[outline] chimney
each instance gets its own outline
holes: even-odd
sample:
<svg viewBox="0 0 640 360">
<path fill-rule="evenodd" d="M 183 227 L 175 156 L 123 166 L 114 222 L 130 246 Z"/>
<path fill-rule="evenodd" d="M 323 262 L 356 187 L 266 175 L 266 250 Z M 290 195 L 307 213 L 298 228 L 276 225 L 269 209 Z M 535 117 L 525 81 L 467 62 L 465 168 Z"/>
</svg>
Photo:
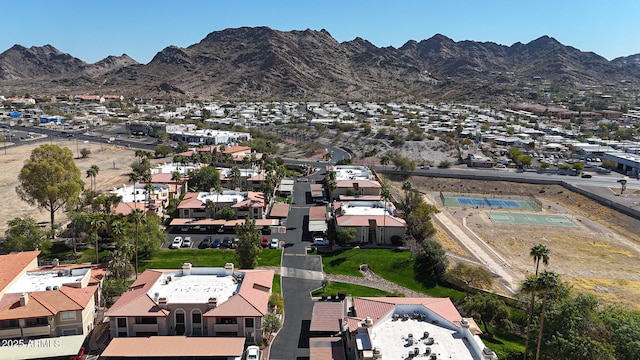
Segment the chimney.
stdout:
<svg viewBox="0 0 640 360">
<path fill-rule="evenodd" d="M 464 318 L 462 318 L 460 322 L 461 323 L 461 327 L 466 328 L 464 329 L 469 329 L 470 326 L 468 320 Z"/>
<path fill-rule="evenodd" d="M 234 264 L 232 263 L 226 263 L 224 267 L 225 271 L 233 273 L 234 269 Z"/>
<path fill-rule="evenodd" d="M 59 265 L 59 259 L 55 258 L 52 261 L 52 267 L 59 267 L 60 263 Z"/>
<path fill-rule="evenodd" d="M 159 297 L 158 300 L 158 305 L 162 307 L 166 307 L 168 302 L 168 298 L 166 297 Z"/>
<path fill-rule="evenodd" d="M 190 263 L 184 263 L 182 266 L 182 274 L 183 276 L 187 276 L 191 274 L 192 264 Z"/>
<path fill-rule="evenodd" d="M 209 309 L 213 309 L 217 307 L 217 301 L 218 303 L 217 297 L 210 297 L 208 300 L 208 305 Z"/>
<path fill-rule="evenodd" d="M 28 293 L 22 293 L 20 297 L 20 306 L 25 306 L 27 305 L 29 301 L 29 297 Z"/>
</svg>

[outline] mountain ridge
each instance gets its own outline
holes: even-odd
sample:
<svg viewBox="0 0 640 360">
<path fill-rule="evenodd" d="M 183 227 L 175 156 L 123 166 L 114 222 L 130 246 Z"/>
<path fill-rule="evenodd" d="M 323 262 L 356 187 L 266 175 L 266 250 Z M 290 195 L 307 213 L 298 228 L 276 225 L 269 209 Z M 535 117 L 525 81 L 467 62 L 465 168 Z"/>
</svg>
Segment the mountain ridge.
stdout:
<svg viewBox="0 0 640 360">
<path fill-rule="evenodd" d="M 552 37 L 544 35 L 525 44 L 517 42 L 509 46 L 493 42 L 455 41 L 440 33 L 419 41 L 409 40 L 399 47 L 378 47 L 360 36 L 349 41 L 337 42 L 326 29 L 281 31 L 265 27 L 240 27 L 211 32 L 200 41 L 184 48 L 171 45 L 161 50 L 146 64 L 139 63 L 127 55 L 110 56 L 91 65 L 50 45 L 27 48 L 17 44 L 0 54 L 0 91 L 38 91 L 44 93 L 115 92 L 138 97 L 196 97 L 227 99 L 360 99 L 364 100 L 387 99 L 409 100 L 430 97 L 446 97 L 471 99 L 484 97 L 478 92 L 489 89 L 488 94 L 506 96 L 515 89 L 534 80 L 570 87 L 590 86 L 623 81 L 634 84 L 640 83 L 640 54 L 608 60 L 594 52 L 587 52 L 562 44 Z"/>
</svg>

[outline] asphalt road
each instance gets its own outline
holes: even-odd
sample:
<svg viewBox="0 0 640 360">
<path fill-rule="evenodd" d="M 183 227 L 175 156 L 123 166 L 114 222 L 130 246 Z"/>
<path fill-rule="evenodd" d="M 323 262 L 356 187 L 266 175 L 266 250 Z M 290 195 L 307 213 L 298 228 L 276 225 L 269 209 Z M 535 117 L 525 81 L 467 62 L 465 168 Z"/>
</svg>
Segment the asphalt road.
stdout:
<svg viewBox="0 0 640 360">
<path fill-rule="evenodd" d="M 308 231 L 309 215 L 309 207 L 316 205 L 311 200 L 309 185 L 322 178 L 322 174 L 318 173 L 308 177 L 308 182 L 296 182 L 294 186 L 293 203 L 287 219 L 287 233 L 276 235 L 286 242 L 283 252 L 281 274 L 281 280 L 285 313 L 283 326 L 271 346 L 270 359 L 274 360 L 287 359 L 309 359 L 309 329 L 313 307 L 313 303 L 310 292 L 322 286 L 322 265 L 320 256 L 306 254 L 306 248 L 310 245 L 311 235 Z"/>
</svg>

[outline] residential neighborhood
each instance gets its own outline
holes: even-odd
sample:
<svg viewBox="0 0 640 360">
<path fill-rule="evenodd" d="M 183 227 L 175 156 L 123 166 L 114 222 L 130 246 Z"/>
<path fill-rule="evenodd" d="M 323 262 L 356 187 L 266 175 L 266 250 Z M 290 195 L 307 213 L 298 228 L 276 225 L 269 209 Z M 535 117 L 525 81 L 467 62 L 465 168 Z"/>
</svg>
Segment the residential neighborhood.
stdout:
<svg viewBox="0 0 640 360">
<path fill-rule="evenodd" d="M 500 109 L 461 104 L 329 103 L 186 103 L 181 106 L 128 100 L 118 95 L 80 96 L 55 101 L 68 116 L 53 117 L 37 111 L 39 100 L 6 99 L 0 118 L 9 147 L 49 145 L 61 134 L 136 155 L 117 187 L 95 188 L 99 168 L 87 172 L 74 212 L 53 236 L 57 247 L 92 261 L 79 263 L 72 258 L 43 260 L 40 250 L 4 252 L 0 257 L 0 340 L 22 347 L 48 339 L 64 345 L 64 353 L 53 349 L 25 352 L 24 359 L 67 357 L 116 359 L 139 358 L 185 358 L 246 359 L 256 346 L 260 359 L 292 358 L 365 360 L 386 358 L 495 359 L 504 357 L 506 349 L 494 349 L 491 332 L 504 325 L 471 305 L 471 297 L 489 295 L 526 313 L 528 308 L 517 288 L 523 272 L 511 265 L 480 236 L 483 227 L 470 225 L 481 215 L 484 226 L 509 215 L 480 211 L 483 206 L 500 212 L 527 196 L 537 205 L 543 201 L 505 188 L 484 189 L 492 180 L 556 184 L 567 178 L 568 186 L 612 203 L 634 217 L 633 198 L 622 196 L 627 188 L 635 189 L 640 163 L 636 138 L 612 139 L 617 130 L 634 128 L 636 112 L 565 112 L 561 108 L 518 105 Z M 346 254 L 361 261 L 347 270 L 350 281 L 377 273 L 382 261 L 368 263 L 366 254 L 388 250 L 384 258 L 406 254 L 388 273 L 411 271 L 411 278 L 420 278 L 421 271 L 433 271 L 414 288 L 378 283 L 378 296 L 359 288 L 341 289 L 326 278 L 348 260 L 334 258 Z M 459 262 L 479 267 L 492 279 L 481 285 L 470 285 L 467 277 L 447 278 Z M 458 182 L 448 187 L 423 186 L 417 178 L 453 178 Z M 437 241 L 454 237 L 466 250 L 457 253 Z M 587 185 L 617 189 L 615 202 Z M 136 112 L 117 114 L 108 105 L 125 103 Z M 16 355 L 9 345 L 0 348 L 0 360 Z M 440 297 L 428 292 L 442 284 L 450 286 Z M 70 143 L 81 160 L 78 140 L 55 140 Z M 429 255 L 449 260 L 427 266 Z M 483 185 L 466 185 L 467 179 L 486 179 Z M 520 319 L 520 338 L 531 325 Z M 564 212 L 547 205 L 544 216 Z M 344 136 L 351 132 L 369 140 L 358 141 Z M 33 133 L 13 142 L 13 133 Z M 455 198 L 460 207 L 456 209 L 446 198 Z"/>
</svg>

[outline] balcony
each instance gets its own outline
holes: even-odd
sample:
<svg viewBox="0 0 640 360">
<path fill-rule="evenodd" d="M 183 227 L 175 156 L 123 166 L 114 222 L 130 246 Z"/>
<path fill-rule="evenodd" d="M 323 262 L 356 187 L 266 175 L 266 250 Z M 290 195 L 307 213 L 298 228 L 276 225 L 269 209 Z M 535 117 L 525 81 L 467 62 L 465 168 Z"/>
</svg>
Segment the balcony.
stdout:
<svg viewBox="0 0 640 360">
<path fill-rule="evenodd" d="M 46 325 L 42 326 L 35 326 L 22 328 L 22 337 L 27 337 L 46 336 L 50 336 L 51 331 L 50 330 L 50 325 Z"/>
<path fill-rule="evenodd" d="M 22 337 L 22 333 L 20 328 L 8 328 L 6 329 L 0 329 L 0 339 L 18 338 Z"/>
<path fill-rule="evenodd" d="M 159 332 L 158 328 L 158 324 L 133 324 L 132 326 L 132 330 L 137 333 L 140 332 Z"/>
</svg>

